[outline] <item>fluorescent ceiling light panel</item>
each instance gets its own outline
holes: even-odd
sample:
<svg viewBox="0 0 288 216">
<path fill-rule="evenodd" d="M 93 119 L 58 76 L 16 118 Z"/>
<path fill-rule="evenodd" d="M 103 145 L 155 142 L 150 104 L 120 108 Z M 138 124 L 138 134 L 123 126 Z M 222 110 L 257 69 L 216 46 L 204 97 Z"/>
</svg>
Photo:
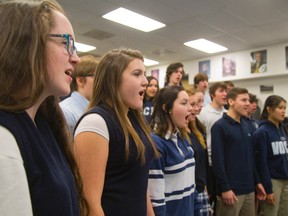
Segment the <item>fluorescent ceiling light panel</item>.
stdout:
<svg viewBox="0 0 288 216">
<path fill-rule="evenodd" d="M 192 40 L 194 41 L 185 42 L 184 45 L 188 46 L 201 51 L 208 53 L 215 53 L 224 51 L 229 50 L 225 47 L 220 45 L 202 38 L 203 39 Z"/>
<path fill-rule="evenodd" d="M 76 42 L 75 43 L 75 44 L 77 51 L 82 52 L 88 52 L 96 49 L 96 47 L 94 46 L 92 46 Z"/>
<path fill-rule="evenodd" d="M 146 66 L 150 66 L 159 64 L 159 62 L 152 60 L 144 58 L 144 65 Z"/>
<path fill-rule="evenodd" d="M 149 32 L 166 26 L 166 25 L 162 23 L 134 12 L 121 7 L 117 9 L 106 14 L 101 17 L 121 24 L 132 28 L 146 32 Z"/>
</svg>

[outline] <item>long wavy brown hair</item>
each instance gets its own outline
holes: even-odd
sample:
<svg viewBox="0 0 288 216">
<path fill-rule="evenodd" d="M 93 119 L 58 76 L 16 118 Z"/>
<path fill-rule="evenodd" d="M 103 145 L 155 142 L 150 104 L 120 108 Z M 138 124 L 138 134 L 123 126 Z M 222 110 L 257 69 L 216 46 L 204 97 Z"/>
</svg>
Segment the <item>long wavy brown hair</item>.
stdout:
<svg viewBox="0 0 288 216">
<path fill-rule="evenodd" d="M 3 0 L 0 4 L 0 63 L 0 110 L 3 110 L 16 113 L 23 112 L 37 103 L 48 82 L 46 47 L 48 36 L 51 30 L 55 25 L 54 15 L 55 11 L 65 14 L 62 8 L 55 0 Z M 83 194 L 82 183 L 80 176 L 79 171 L 70 148 L 71 146 L 67 126 L 60 108 L 58 104 L 58 99 L 54 96 L 50 96 L 43 101 L 38 110 L 47 120 L 54 134 L 60 148 L 63 152 L 73 172 L 76 181 L 78 193 L 78 199 L 82 216 L 87 214 L 87 205 Z"/>
<path fill-rule="evenodd" d="M 145 162 L 145 146 L 140 138 L 138 134 L 132 126 L 128 118 L 124 108 L 121 96 L 119 93 L 119 88 L 122 80 L 122 75 L 124 71 L 132 60 L 137 59 L 144 61 L 144 57 L 140 51 L 128 49 L 116 49 L 109 52 L 103 57 L 98 66 L 95 74 L 93 86 L 93 92 L 88 109 L 101 104 L 105 104 L 111 107 L 115 112 L 119 121 L 124 134 L 125 140 L 125 158 L 128 159 L 129 155 L 129 134 L 135 142 L 138 153 L 138 158 L 142 164 Z M 155 155 L 156 157 L 158 154 L 156 148 L 150 136 L 149 129 L 145 122 L 140 110 L 135 110 L 129 109 L 133 114 L 139 123 L 150 142 Z"/>
</svg>

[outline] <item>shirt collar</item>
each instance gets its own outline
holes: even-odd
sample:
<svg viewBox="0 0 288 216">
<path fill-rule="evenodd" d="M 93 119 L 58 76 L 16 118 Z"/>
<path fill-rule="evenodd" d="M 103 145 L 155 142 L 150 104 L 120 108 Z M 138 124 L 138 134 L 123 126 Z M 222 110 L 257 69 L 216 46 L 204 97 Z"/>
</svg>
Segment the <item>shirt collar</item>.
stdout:
<svg viewBox="0 0 288 216">
<path fill-rule="evenodd" d="M 180 132 L 178 128 L 176 128 L 176 132 L 174 133 L 172 133 L 172 132 L 168 130 L 165 136 L 166 141 L 167 140 L 175 138 L 177 138 L 177 136 L 178 136 Z"/>
</svg>

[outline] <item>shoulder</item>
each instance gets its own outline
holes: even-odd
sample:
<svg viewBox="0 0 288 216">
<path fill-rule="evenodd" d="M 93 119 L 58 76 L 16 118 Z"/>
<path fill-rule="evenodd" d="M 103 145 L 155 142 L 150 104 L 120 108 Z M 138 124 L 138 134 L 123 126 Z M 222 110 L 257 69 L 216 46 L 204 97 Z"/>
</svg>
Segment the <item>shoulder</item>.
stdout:
<svg viewBox="0 0 288 216">
<path fill-rule="evenodd" d="M 162 137 L 156 134 L 151 134 L 151 137 L 155 144 L 157 149 L 160 150 L 162 150 L 166 148 L 168 146 L 166 145 L 169 141 Z"/>
<path fill-rule="evenodd" d="M 61 101 L 59 104 L 61 108 L 61 109 L 69 107 L 71 104 L 76 103 L 74 99 L 72 98 L 74 97 L 69 96 L 71 97 L 68 97 Z"/>
<path fill-rule="evenodd" d="M 0 126 L 0 139 L 2 140 L 0 143 L 0 150 L 1 148 L 0 155 L 1 157 L 6 158 L 15 159 L 20 161 L 23 162 L 16 140 L 12 133 L 6 128 L 2 126 Z"/>
<path fill-rule="evenodd" d="M 94 132 L 102 136 L 106 139 L 109 140 L 109 134 L 106 122 L 105 121 L 102 116 L 96 113 L 92 113 L 88 115 L 85 115 L 81 120 L 76 128 L 74 136 L 76 136 L 82 132 Z"/>
</svg>

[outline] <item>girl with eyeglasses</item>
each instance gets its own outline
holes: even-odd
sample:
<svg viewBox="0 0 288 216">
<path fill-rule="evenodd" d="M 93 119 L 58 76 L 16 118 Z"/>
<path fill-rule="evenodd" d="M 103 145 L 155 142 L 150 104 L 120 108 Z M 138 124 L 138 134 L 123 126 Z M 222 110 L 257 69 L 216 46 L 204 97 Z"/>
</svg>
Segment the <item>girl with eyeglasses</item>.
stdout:
<svg viewBox="0 0 288 216">
<path fill-rule="evenodd" d="M 74 66 L 79 62 L 79 58 L 75 52 L 73 29 L 61 6 L 55 0 L 19 0 L 11 1 L 2 0 L 0 6 L 0 111 L 0 215 L 51 216 L 76 216 L 85 215 L 86 207 L 81 184 L 80 175 L 70 148 L 67 126 L 60 108 L 58 98 L 70 93 L 71 75 L 74 70 Z"/>
</svg>

